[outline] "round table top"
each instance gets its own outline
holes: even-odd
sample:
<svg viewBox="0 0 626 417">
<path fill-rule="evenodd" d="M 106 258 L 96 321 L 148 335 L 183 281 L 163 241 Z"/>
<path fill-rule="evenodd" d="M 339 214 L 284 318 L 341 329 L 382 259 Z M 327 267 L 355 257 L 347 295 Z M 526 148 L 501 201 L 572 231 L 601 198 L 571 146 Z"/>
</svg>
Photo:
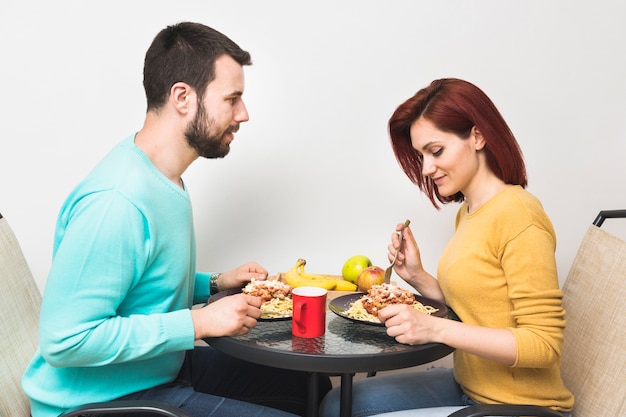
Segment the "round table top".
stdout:
<svg viewBox="0 0 626 417">
<path fill-rule="evenodd" d="M 413 346 L 397 343 L 394 338 L 387 335 L 385 327 L 365 324 L 346 319 L 327 311 L 325 335 L 310 339 L 293 336 L 291 332 L 291 320 L 261 321 L 247 335 L 231 337 L 209 338 L 204 340 L 213 347 L 238 358 L 261 364 L 281 368 L 306 371 L 339 374 L 343 373 L 372 372 L 410 367 L 434 361 L 450 354 L 454 349 L 446 345 L 435 343 Z"/>
</svg>

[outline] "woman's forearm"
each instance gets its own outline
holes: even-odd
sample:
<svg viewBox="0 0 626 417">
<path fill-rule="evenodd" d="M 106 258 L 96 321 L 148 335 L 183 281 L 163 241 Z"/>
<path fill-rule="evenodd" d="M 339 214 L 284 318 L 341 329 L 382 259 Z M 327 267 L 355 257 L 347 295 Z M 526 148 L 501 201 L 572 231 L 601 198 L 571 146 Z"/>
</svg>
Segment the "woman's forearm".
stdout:
<svg viewBox="0 0 626 417">
<path fill-rule="evenodd" d="M 439 284 L 438 280 L 427 272 L 423 271 L 420 275 L 415 276 L 405 280 L 408 283 L 414 288 L 423 296 L 431 299 L 445 304 L 445 298 Z"/>
<path fill-rule="evenodd" d="M 482 327 L 445 319 L 437 320 L 438 324 L 435 328 L 433 334 L 433 341 L 446 344 L 460 350 L 509 366 L 515 363 L 517 356 L 517 348 L 515 339 L 513 333 L 507 329 Z"/>
</svg>

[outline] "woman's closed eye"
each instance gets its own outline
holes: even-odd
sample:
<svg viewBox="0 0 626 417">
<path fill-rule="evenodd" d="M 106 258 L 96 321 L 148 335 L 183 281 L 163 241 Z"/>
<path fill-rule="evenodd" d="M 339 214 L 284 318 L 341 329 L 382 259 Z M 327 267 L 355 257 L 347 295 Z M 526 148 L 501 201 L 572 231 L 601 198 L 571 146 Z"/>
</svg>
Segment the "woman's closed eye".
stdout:
<svg viewBox="0 0 626 417">
<path fill-rule="evenodd" d="M 441 155 L 443 151 L 443 147 L 439 147 L 431 150 L 432 155 L 436 157 L 440 156 Z"/>
<path fill-rule="evenodd" d="M 429 149 L 424 152 L 424 153 L 428 153 L 432 155 L 433 156 L 437 157 L 441 155 L 443 151 L 443 147 L 437 147 L 435 148 Z M 424 156 L 425 155 L 421 152 L 416 150 L 418 156 L 420 160 L 423 160 Z"/>
</svg>

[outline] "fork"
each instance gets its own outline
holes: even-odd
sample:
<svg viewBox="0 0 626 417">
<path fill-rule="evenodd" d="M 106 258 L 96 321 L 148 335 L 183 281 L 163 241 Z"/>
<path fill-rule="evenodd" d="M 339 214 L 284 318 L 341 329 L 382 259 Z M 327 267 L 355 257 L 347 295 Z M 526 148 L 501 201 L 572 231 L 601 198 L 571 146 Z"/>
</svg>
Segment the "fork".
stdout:
<svg viewBox="0 0 626 417">
<path fill-rule="evenodd" d="M 399 251 L 402 246 L 403 240 L 403 229 L 409 226 L 410 222 L 411 221 L 407 219 L 404 224 L 404 227 L 400 232 L 398 232 L 400 243 L 399 247 L 396 250 L 393 261 L 391 263 L 387 269 L 385 270 L 384 279 L 385 284 L 389 284 L 390 283 L 390 279 L 393 267 L 397 259 Z"/>
</svg>

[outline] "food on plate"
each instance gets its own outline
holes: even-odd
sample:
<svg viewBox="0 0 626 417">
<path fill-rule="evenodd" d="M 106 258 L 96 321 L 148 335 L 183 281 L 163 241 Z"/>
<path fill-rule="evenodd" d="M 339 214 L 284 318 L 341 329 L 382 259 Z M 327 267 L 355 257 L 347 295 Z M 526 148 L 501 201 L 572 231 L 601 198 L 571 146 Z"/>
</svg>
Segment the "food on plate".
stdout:
<svg viewBox="0 0 626 417">
<path fill-rule="evenodd" d="M 334 290 L 337 284 L 337 280 L 322 275 L 312 274 L 305 272 L 306 260 L 299 258 L 295 265 L 284 274 L 284 279 L 287 284 L 295 288 L 302 286 L 312 286 L 324 288 L 328 290 Z"/>
<path fill-rule="evenodd" d="M 342 268 L 342 277 L 347 281 L 357 285 L 357 280 L 359 275 L 362 270 L 373 265 L 371 261 L 367 256 L 363 255 L 355 255 L 347 259 Z"/>
<path fill-rule="evenodd" d="M 405 304 L 410 305 L 417 310 L 429 314 L 435 313 L 438 309 L 429 305 L 425 305 L 415 299 L 414 295 L 409 291 L 391 284 L 374 285 L 370 290 L 359 299 L 352 303 L 350 307 L 344 312 L 348 317 L 359 320 L 373 322 L 380 322 L 377 315 L 379 310 L 391 304 Z"/>
<path fill-rule="evenodd" d="M 360 291 L 367 291 L 375 285 L 379 285 L 384 284 L 385 280 L 385 270 L 377 266 L 370 266 L 370 267 L 363 269 L 360 273 L 357 280 L 357 286 Z"/>
<path fill-rule="evenodd" d="M 252 279 L 242 290 L 243 293 L 254 296 L 261 297 L 263 301 L 261 306 L 262 318 L 292 317 L 292 302 L 291 293 L 293 288 L 289 285 L 277 280 L 256 280 Z"/>
<path fill-rule="evenodd" d="M 266 302 L 274 298 L 291 298 L 292 287 L 278 280 L 255 280 L 254 278 L 243 288 L 242 292 L 250 295 L 260 297 Z"/>
<path fill-rule="evenodd" d="M 371 287 L 368 291 L 366 296 L 361 299 L 363 306 L 368 313 L 376 316 L 379 310 L 391 304 L 404 304 L 411 305 L 417 302 L 411 292 L 391 284 L 379 284 Z"/>
</svg>

